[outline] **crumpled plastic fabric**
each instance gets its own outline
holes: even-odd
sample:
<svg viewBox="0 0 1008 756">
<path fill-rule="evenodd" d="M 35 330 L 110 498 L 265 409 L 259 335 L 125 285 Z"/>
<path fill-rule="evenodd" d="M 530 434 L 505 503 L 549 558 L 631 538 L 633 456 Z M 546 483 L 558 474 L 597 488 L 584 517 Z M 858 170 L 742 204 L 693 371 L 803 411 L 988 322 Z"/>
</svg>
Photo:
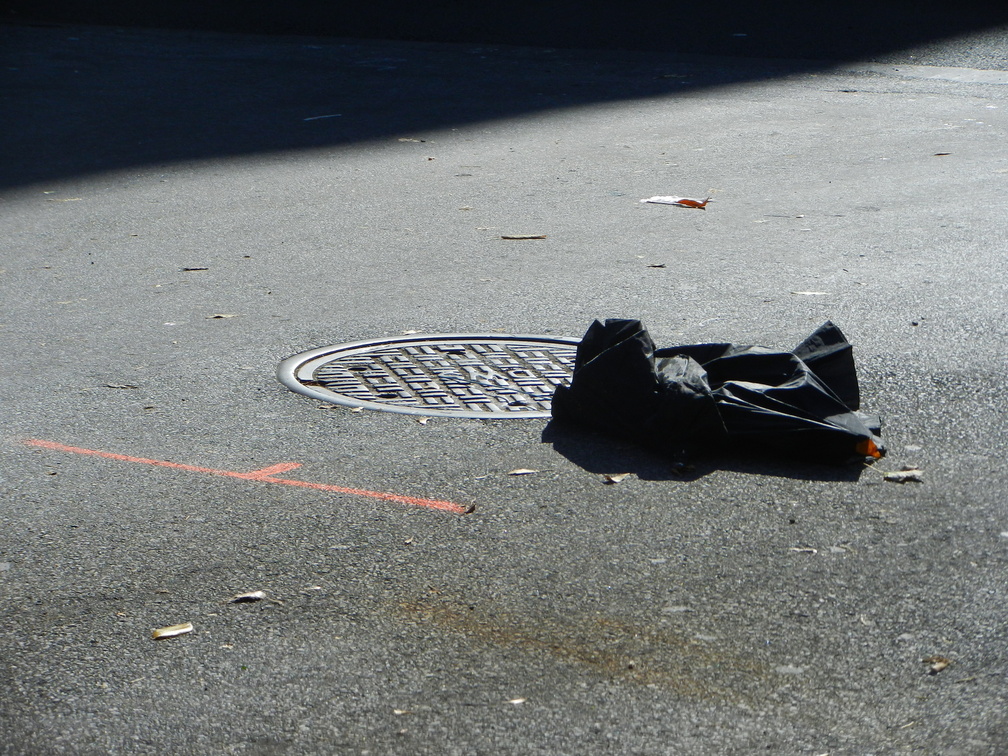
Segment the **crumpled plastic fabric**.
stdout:
<svg viewBox="0 0 1008 756">
<path fill-rule="evenodd" d="M 852 348 L 838 327 L 827 321 L 789 353 L 764 347 L 725 343 L 688 345 L 658 349 L 640 320 L 612 319 L 592 323 L 579 345 L 570 386 L 557 386 L 552 401 L 552 414 L 556 421 L 575 423 L 640 442 L 672 454 L 743 449 L 784 456 L 840 461 L 858 456 L 878 458 L 884 454 L 879 417 L 860 413 L 860 394 Z"/>
</svg>

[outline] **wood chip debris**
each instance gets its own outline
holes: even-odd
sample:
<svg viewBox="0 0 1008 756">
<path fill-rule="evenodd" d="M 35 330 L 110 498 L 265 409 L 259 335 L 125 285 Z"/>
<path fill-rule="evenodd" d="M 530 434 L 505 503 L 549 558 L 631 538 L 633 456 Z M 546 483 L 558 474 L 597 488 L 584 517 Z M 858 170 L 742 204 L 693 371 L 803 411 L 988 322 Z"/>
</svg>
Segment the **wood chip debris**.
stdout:
<svg viewBox="0 0 1008 756">
<path fill-rule="evenodd" d="M 632 474 L 630 473 L 618 473 L 616 474 L 607 474 L 603 475 L 603 481 L 605 484 L 612 485 L 619 484 Z"/>
<path fill-rule="evenodd" d="M 921 659 L 922 663 L 930 664 L 929 670 L 929 674 L 935 675 L 945 669 L 952 664 L 952 661 L 946 657 L 934 655 Z"/>
<path fill-rule="evenodd" d="M 915 466 L 904 466 L 901 470 L 888 472 L 884 473 L 884 480 L 891 482 L 902 483 L 912 482 L 923 483 L 923 471 L 919 468 Z"/>
<path fill-rule="evenodd" d="M 184 623 L 160 628 L 152 631 L 152 640 L 159 640 L 171 638 L 193 632 L 194 628 L 191 622 Z"/>
</svg>

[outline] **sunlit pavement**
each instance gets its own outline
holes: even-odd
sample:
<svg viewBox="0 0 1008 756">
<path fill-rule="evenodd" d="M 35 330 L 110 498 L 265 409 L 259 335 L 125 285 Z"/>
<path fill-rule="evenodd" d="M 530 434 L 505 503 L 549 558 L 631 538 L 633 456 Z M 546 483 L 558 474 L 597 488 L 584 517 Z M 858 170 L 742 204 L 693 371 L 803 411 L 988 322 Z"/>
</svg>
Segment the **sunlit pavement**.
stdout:
<svg viewBox="0 0 1008 756">
<path fill-rule="evenodd" d="M 21 125 L 7 140 L 1 212 L 2 455 L 0 753 L 19 753 L 996 753 L 1008 748 L 1005 714 L 1008 538 L 1004 356 L 1008 72 L 895 60 L 812 64 L 504 47 L 233 36 L 203 33 L 11 27 L 5 33 L 4 101 Z M 701 464 L 686 477 L 668 461 L 619 441 L 547 430 L 546 420 L 432 420 L 324 405 L 284 389 L 273 376 L 281 359 L 313 347 L 410 332 L 581 335 L 595 317 L 641 317 L 661 345 L 729 340 L 789 348 L 828 318 L 853 342 L 865 409 L 882 414 L 889 456 L 869 468 L 736 458 Z M 705 210 L 639 203 L 643 197 L 713 197 Z M 924 483 L 886 483 L 883 472 L 919 466 Z M 190 622 L 193 632 L 154 642 L 152 629 Z M 229 604 L 231 596 L 256 589 L 269 599 Z M 460 509 L 416 506 L 409 500 L 449 502 Z M 603 473 L 628 473 L 619 485 L 604 484 Z"/>
</svg>

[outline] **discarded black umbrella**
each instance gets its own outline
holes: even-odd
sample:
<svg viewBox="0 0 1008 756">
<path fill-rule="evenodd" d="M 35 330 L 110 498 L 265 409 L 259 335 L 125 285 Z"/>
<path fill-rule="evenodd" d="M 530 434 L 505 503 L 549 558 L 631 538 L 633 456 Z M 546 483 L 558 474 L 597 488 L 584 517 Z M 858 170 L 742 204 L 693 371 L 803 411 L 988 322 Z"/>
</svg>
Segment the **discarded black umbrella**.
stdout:
<svg viewBox="0 0 1008 756">
<path fill-rule="evenodd" d="M 675 454 L 730 447 L 752 449 L 783 456 L 839 460 L 856 456 L 880 458 L 884 453 L 878 417 L 859 413 L 860 395 L 851 346 L 835 324 L 826 322 L 791 352 L 725 343 L 690 345 L 658 349 L 639 320 L 611 319 L 593 323 L 578 346 L 571 385 L 557 387 L 552 402 L 552 415 L 558 422 L 573 422 L 633 439 Z"/>
</svg>

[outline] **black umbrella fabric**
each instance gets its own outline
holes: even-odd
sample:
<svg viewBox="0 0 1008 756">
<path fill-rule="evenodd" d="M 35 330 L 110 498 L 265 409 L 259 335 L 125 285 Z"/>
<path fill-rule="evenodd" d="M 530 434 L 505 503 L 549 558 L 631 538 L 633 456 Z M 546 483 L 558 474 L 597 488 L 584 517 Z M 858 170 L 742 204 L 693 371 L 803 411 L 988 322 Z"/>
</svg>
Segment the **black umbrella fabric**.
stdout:
<svg viewBox="0 0 1008 756">
<path fill-rule="evenodd" d="M 658 349 L 639 320 L 613 319 L 594 322 L 579 343 L 571 385 L 556 388 L 551 409 L 555 421 L 576 423 L 641 442 L 671 454 L 738 448 L 785 456 L 840 461 L 856 456 L 880 458 L 884 453 L 878 418 L 859 413 L 860 395 L 851 346 L 836 325 L 827 322 L 789 353 L 763 347 L 728 344 L 700 344 Z"/>
</svg>

